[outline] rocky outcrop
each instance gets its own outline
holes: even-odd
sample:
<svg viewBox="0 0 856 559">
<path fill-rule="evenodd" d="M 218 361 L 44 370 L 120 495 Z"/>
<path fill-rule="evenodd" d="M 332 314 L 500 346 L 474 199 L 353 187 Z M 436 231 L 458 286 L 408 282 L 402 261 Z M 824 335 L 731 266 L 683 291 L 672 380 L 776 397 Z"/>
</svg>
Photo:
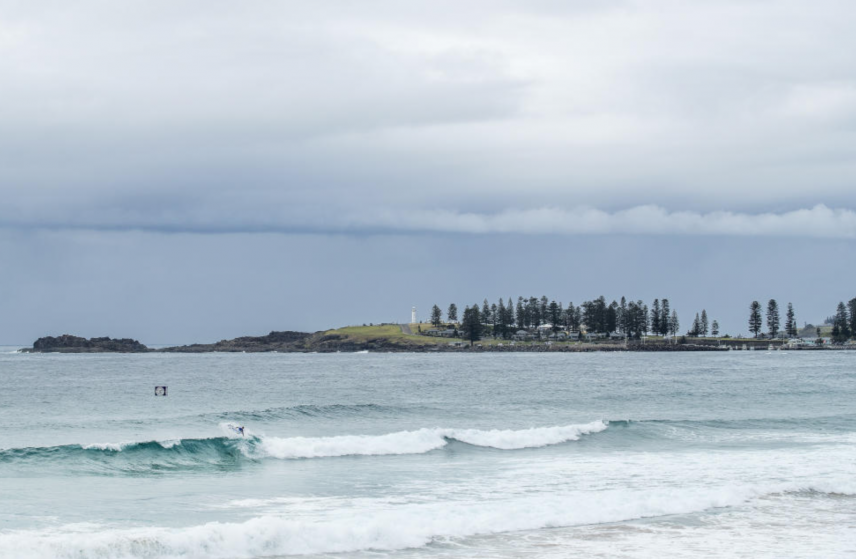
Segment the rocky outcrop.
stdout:
<svg viewBox="0 0 856 559">
<path fill-rule="evenodd" d="M 229 352 L 285 352 L 306 351 L 305 342 L 312 334 L 308 333 L 291 331 L 274 331 L 267 335 L 254 337 L 249 336 L 226 340 L 222 340 L 213 344 L 196 344 L 166 348 L 159 350 L 163 352 L 184 353 Z"/>
<path fill-rule="evenodd" d="M 112 339 L 108 337 L 102 337 L 88 339 L 66 334 L 58 337 L 42 337 L 35 341 L 32 348 L 24 348 L 24 352 L 39 353 L 57 352 L 64 353 L 139 353 L 151 351 L 148 347 L 133 339 Z"/>
</svg>

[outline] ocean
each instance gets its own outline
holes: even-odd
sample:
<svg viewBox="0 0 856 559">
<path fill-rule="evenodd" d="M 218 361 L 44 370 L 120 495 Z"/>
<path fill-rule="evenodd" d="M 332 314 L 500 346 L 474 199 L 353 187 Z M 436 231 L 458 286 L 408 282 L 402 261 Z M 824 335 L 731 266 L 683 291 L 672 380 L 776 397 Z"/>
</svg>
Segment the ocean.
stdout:
<svg viewBox="0 0 856 559">
<path fill-rule="evenodd" d="M 856 557 L 856 352 L 600 353 L 570 354 L 21 354 L 4 347 L 0 361 L 0 558 L 174 558 L 339 557 L 343 558 Z M 168 386 L 168 396 L 154 396 L 154 386 Z M 229 426 L 244 426 L 244 437 Z"/>
</svg>

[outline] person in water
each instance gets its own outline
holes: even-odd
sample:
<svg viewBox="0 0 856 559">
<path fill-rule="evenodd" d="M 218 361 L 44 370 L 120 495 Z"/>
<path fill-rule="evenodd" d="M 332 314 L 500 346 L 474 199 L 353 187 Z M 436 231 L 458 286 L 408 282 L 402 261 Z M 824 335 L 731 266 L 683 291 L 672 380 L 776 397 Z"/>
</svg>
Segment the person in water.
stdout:
<svg viewBox="0 0 856 559">
<path fill-rule="evenodd" d="M 236 431 L 240 433 L 243 437 L 244 435 L 244 427 L 242 426 L 238 426 L 237 428 L 236 426 Z"/>
</svg>

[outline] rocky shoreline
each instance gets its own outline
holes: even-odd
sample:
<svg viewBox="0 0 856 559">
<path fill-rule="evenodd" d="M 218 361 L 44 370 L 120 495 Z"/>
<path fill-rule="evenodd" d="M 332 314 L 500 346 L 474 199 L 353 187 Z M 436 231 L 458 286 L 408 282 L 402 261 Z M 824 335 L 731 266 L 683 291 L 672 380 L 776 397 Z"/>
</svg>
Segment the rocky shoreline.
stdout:
<svg viewBox="0 0 856 559">
<path fill-rule="evenodd" d="M 447 343 L 426 344 L 419 336 L 392 338 L 377 337 L 365 340 L 356 340 L 333 331 L 312 333 L 289 331 L 274 331 L 265 336 L 248 336 L 206 344 L 195 344 L 162 348 L 150 348 L 134 339 L 115 339 L 104 337 L 88 339 L 70 335 L 38 338 L 31 348 L 23 348 L 22 353 L 209 353 L 215 352 L 244 353 L 278 352 L 283 353 L 326 353 L 367 351 L 390 353 L 405 352 L 432 353 L 463 352 L 472 353 L 505 352 L 619 352 L 623 351 L 649 352 L 725 351 L 731 344 L 732 349 L 753 348 L 764 350 L 770 345 L 768 341 L 744 341 L 719 344 L 712 340 L 695 340 L 691 342 L 674 344 L 658 341 L 644 343 L 633 342 L 626 345 L 622 342 L 588 343 L 543 343 L 499 344 L 454 345 Z M 777 348 L 797 350 L 804 350 L 809 348 L 787 348 L 777 344 Z"/>
</svg>

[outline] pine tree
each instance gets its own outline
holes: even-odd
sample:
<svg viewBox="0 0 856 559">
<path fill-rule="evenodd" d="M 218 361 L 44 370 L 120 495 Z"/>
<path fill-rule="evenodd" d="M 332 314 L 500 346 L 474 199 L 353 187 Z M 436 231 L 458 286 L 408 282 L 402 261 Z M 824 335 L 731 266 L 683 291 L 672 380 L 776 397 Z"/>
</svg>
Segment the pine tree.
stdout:
<svg viewBox="0 0 856 559">
<path fill-rule="evenodd" d="M 457 310 L 457 306 L 453 303 L 449 306 L 447 314 L 447 318 L 450 323 L 455 323 L 458 321 Z"/>
<path fill-rule="evenodd" d="M 626 334 L 628 330 L 627 323 L 627 316 L 628 308 L 626 299 L 623 295 L 621 298 L 619 312 L 619 331 L 624 334 Z"/>
<path fill-rule="evenodd" d="M 496 309 L 495 315 L 497 319 L 495 329 L 495 333 L 504 338 L 506 334 L 507 330 L 507 313 L 504 301 L 500 297 L 499 303 Z"/>
<path fill-rule="evenodd" d="M 692 337 L 699 337 L 701 330 L 701 323 L 700 318 L 698 313 L 696 313 L 692 328 L 690 332 L 689 332 Z"/>
<path fill-rule="evenodd" d="M 440 308 L 436 304 L 432 307 L 431 316 L 431 322 L 434 327 L 439 327 L 442 321 L 442 312 Z"/>
<path fill-rule="evenodd" d="M 672 310 L 671 317 L 669 323 L 669 331 L 670 335 L 675 336 L 680 329 L 680 324 L 676 310 Z"/>
<path fill-rule="evenodd" d="M 770 299 L 767 308 L 767 322 L 768 332 L 771 338 L 776 338 L 780 328 L 780 319 L 777 300 L 773 299 Z"/>
<path fill-rule="evenodd" d="M 706 337 L 709 331 L 708 317 L 705 309 L 703 309 L 701 314 L 700 331 L 702 336 Z"/>
<path fill-rule="evenodd" d="M 649 309 L 640 299 L 639 303 L 641 310 L 641 331 L 642 335 L 647 335 L 650 329 L 649 314 Z"/>
<path fill-rule="evenodd" d="M 530 309 L 531 323 L 532 327 L 536 329 L 540 326 L 542 322 L 544 317 L 541 313 L 541 307 L 538 299 L 534 297 L 530 297 Z"/>
<path fill-rule="evenodd" d="M 659 331 L 654 332 L 664 336 L 668 335 L 671 331 L 670 324 L 671 317 L 669 299 L 663 298 L 661 302 L 661 320 L 660 327 Z"/>
<path fill-rule="evenodd" d="M 509 297 L 506 308 L 505 332 L 507 337 L 510 337 L 515 321 L 515 311 L 512 298 Z"/>
<path fill-rule="evenodd" d="M 848 303 L 849 319 L 849 325 L 850 333 L 852 337 L 856 337 L 856 298 L 852 298 Z"/>
<path fill-rule="evenodd" d="M 613 301 L 606 310 L 606 322 L 605 329 L 607 333 L 612 333 L 617 329 L 618 309 L 618 302 Z"/>
<path fill-rule="evenodd" d="M 785 327 L 786 333 L 789 337 L 793 338 L 797 336 L 797 327 L 793 305 L 789 301 L 786 316 L 786 325 Z"/>
<path fill-rule="evenodd" d="M 718 321 L 714 320 L 713 321 L 711 327 L 711 333 L 713 337 L 718 337 L 719 335 L 719 326 Z"/>
<path fill-rule="evenodd" d="M 539 312 L 541 319 L 541 324 L 546 324 L 549 319 L 549 300 L 546 296 L 542 296 L 539 303 Z"/>
<path fill-rule="evenodd" d="M 524 329 L 526 325 L 526 313 L 524 305 L 522 296 L 518 298 L 516 309 L 516 325 L 518 330 Z"/>
<path fill-rule="evenodd" d="M 482 323 L 486 325 L 490 324 L 491 320 L 491 312 L 488 301 L 485 297 L 481 312 L 481 317 Z"/>
<path fill-rule="evenodd" d="M 850 326 L 850 319 L 847 308 L 842 301 L 838 305 L 833 324 L 833 337 L 835 341 L 840 343 L 849 339 L 851 335 Z"/>
<path fill-rule="evenodd" d="M 753 301 L 750 306 L 750 315 L 748 324 L 749 326 L 749 331 L 753 333 L 755 338 L 757 338 L 762 328 L 761 304 L 757 301 Z"/>
<path fill-rule="evenodd" d="M 559 331 L 561 327 L 561 317 L 559 309 L 559 305 L 554 301 L 550 301 L 548 308 L 548 314 L 551 325 L 551 328 L 554 333 Z"/>
<path fill-rule="evenodd" d="M 655 299 L 652 304 L 651 313 L 651 329 L 654 334 L 658 334 L 661 329 L 662 321 L 660 303 L 659 299 Z"/>
<path fill-rule="evenodd" d="M 470 307 L 466 307 L 463 314 L 462 327 L 462 332 L 464 339 L 469 340 L 472 346 L 474 342 L 481 339 L 482 326 L 478 303 Z"/>
</svg>

